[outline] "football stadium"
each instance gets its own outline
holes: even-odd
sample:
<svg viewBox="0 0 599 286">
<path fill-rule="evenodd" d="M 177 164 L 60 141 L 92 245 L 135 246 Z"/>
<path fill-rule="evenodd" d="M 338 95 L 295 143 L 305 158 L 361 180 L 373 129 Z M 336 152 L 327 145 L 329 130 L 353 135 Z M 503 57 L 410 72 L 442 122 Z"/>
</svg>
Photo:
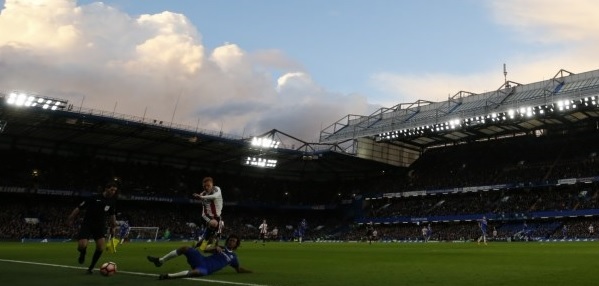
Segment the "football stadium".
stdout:
<svg viewBox="0 0 599 286">
<path fill-rule="evenodd" d="M 421 100 L 385 107 L 366 115 L 348 115 L 322 129 L 319 142 L 308 142 L 277 129 L 246 137 L 169 122 L 77 106 L 60 98 L 20 90 L 0 91 L 0 273 L 4 285 L 133 285 L 185 285 L 189 284 L 282 286 L 309 285 L 597 285 L 594 269 L 599 257 L 599 237 L 594 229 L 599 223 L 599 70 L 575 73 L 563 69 L 538 76 L 550 79 L 529 83 L 506 80 L 497 88 L 484 93 L 461 91 L 441 102 Z M 191 195 L 201 190 L 204 177 L 212 177 L 223 193 L 222 240 L 234 233 L 242 242 L 236 252 L 242 266 L 254 273 L 240 276 L 231 267 L 204 277 L 159 282 L 158 275 L 189 269 L 184 258 L 175 259 L 158 268 L 145 257 L 161 256 L 181 246 L 192 246 L 202 232 L 201 203 Z M 69 225 L 66 218 L 81 201 L 97 194 L 108 181 L 117 185 L 116 223 L 131 225 L 127 233 L 114 239 L 102 254 L 91 277 L 84 272 L 92 254 L 82 266 L 77 260 L 78 221 Z M 117 264 L 116 274 L 106 278 L 99 274 L 99 267 L 108 261 Z M 269 225 L 263 236 L 259 227 L 264 220 Z"/>
</svg>

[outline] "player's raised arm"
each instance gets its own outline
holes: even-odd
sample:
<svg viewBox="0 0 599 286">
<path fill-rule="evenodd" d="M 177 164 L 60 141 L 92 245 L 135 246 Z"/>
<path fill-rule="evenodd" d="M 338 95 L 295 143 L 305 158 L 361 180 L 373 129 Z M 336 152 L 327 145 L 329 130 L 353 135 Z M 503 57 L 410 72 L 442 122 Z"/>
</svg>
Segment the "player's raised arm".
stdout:
<svg viewBox="0 0 599 286">
<path fill-rule="evenodd" d="M 196 199 L 201 200 L 205 193 L 205 191 L 203 191 L 199 193 L 193 193 L 192 196 Z"/>
<path fill-rule="evenodd" d="M 202 193 L 201 198 L 202 199 L 213 200 L 218 198 L 222 196 L 220 192 L 220 188 L 219 188 L 215 186 L 214 188 L 213 186 L 213 190 L 211 194 L 205 194 L 205 192 Z"/>
</svg>

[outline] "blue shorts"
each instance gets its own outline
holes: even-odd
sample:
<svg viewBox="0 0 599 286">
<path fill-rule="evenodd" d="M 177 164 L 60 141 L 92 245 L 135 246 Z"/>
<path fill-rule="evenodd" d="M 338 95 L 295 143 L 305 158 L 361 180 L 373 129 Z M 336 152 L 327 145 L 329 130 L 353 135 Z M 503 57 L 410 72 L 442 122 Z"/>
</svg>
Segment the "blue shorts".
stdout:
<svg viewBox="0 0 599 286">
<path fill-rule="evenodd" d="M 192 269 L 197 269 L 204 277 L 204 275 L 208 275 L 208 271 L 204 265 L 206 265 L 205 261 L 206 257 L 201 254 L 197 249 L 193 248 L 189 248 L 184 254 L 186 256 L 188 264 L 190 265 Z"/>
</svg>

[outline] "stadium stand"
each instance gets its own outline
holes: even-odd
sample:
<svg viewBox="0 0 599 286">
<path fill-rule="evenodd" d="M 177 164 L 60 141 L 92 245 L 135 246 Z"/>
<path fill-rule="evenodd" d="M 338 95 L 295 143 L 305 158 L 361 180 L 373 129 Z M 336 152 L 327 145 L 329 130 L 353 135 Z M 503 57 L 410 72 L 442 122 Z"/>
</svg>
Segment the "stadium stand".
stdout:
<svg viewBox="0 0 599 286">
<path fill-rule="evenodd" d="M 7 94 L 0 92 L 0 119 L 3 123 L 0 144 L 0 239 L 70 239 L 75 233 L 62 222 L 80 199 L 95 192 L 100 183 L 112 178 L 120 183 L 119 212 L 128 218 L 133 226 L 157 226 L 172 233 L 171 239 L 190 239 L 197 230 L 191 225 L 200 207 L 189 196 L 198 189 L 204 176 L 212 176 L 224 192 L 226 230 L 238 232 L 244 239 L 258 239 L 256 227 L 263 218 L 279 228 L 281 240 L 291 241 L 298 221 L 306 217 L 311 227 L 307 237 L 312 240 L 364 240 L 366 222 L 373 221 L 382 241 L 422 241 L 421 224 L 432 223 L 434 241 L 469 241 L 479 236 L 475 221 L 484 215 L 488 217 L 490 228 L 497 230 L 496 241 L 564 239 L 562 229 L 567 226 L 567 239 L 597 239 L 597 235 L 588 233 L 588 225 L 599 225 L 599 128 L 599 71 L 576 74 L 561 70 L 551 79 L 527 85 L 506 81 L 498 90 L 481 94 L 462 92 L 444 102 L 421 101 L 384 108 L 369 116 L 350 116 L 322 131 L 320 143 L 307 143 L 276 130 L 266 133 L 271 139 L 282 135 L 286 147 L 267 153 L 280 161 L 278 168 L 266 170 L 241 165 L 242 160 L 256 152 L 246 147 L 249 139 L 209 132 L 192 131 L 187 128 L 84 109 L 51 111 L 16 109 L 5 103 Z M 511 111 L 521 112 L 508 121 Z"/>
</svg>

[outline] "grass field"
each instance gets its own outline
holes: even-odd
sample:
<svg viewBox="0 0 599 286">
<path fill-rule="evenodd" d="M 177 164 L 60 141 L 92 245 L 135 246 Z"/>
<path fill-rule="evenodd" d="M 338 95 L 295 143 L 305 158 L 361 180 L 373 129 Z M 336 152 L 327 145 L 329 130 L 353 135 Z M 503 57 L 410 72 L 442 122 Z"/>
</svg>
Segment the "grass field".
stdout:
<svg viewBox="0 0 599 286">
<path fill-rule="evenodd" d="M 379 243 L 370 245 L 363 243 L 267 243 L 264 247 L 261 243 L 243 242 L 238 252 L 242 266 L 256 272 L 251 274 L 237 274 L 230 267 L 204 278 L 157 281 L 157 273 L 177 272 L 188 268 L 184 257 L 179 257 L 158 268 L 146 260 L 147 255 L 161 256 L 183 243 L 132 243 L 119 246 L 117 253 L 105 253 L 98 264 L 108 261 L 117 262 L 119 273 L 111 277 L 103 277 L 97 272 L 90 276 L 83 273 L 85 268 L 76 263 L 77 255 L 75 243 L 6 243 L 0 243 L 0 285 L 136 285 L 248 285 L 260 286 L 335 285 L 461 285 L 598 285 L 599 242 L 509 243 L 491 243 L 487 246 L 470 243 Z M 91 257 L 92 243 L 86 263 Z"/>
</svg>

